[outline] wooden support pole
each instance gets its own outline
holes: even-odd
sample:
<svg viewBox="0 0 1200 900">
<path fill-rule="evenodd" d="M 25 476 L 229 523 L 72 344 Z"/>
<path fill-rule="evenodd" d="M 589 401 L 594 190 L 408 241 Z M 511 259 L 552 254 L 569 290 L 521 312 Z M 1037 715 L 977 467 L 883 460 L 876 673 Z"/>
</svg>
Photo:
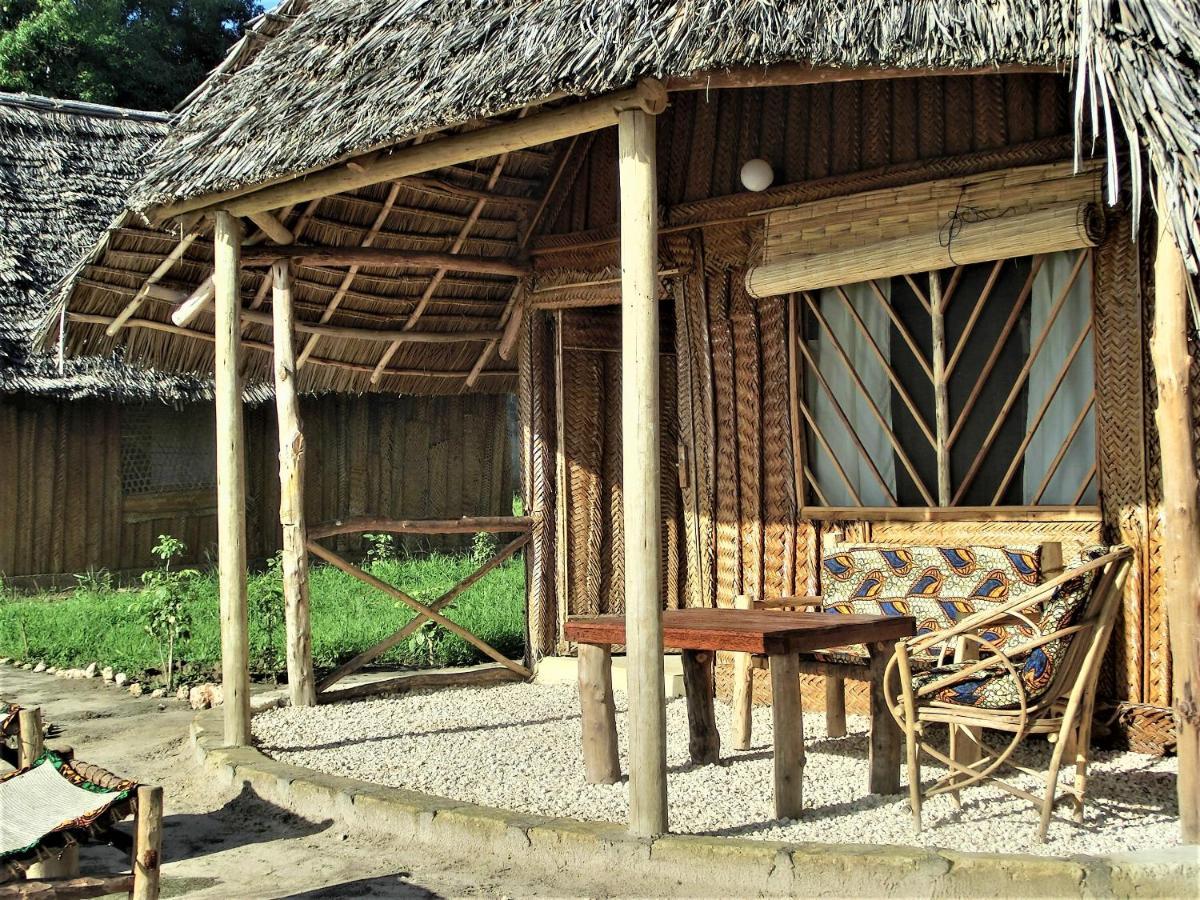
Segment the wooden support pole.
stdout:
<svg viewBox="0 0 1200 900">
<path fill-rule="evenodd" d="M 946 341 L 941 272 L 936 270 L 929 273 L 929 298 L 931 309 L 932 346 L 931 363 L 935 403 L 935 448 L 936 454 L 938 506 L 949 506 L 951 501 L 951 484 L 950 451 L 948 439 L 950 423 L 948 392 L 948 378 L 946 374 Z"/>
<path fill-rule="evenodd" d="M 306 544 L 304 502 L 305 444 L 296 386 L 296 365 L 293 329 L 292 271 L 289 262 L 280 260 L 272 268 L 272 310 L 274 330 L 274 372 L 279 444 L 280 509 L 279 514 L 283 539 L 282 569 L 285 604 L 289 697 L 292 706 L 313 706 L 316 701 L 312 661 L 308 559 Z"/>
<path fill-rule="evenodd" d="M 831 738 L 846 737 L 847 731 L 845 696 L 845 679 L 830 675 L 824 677 L 825 687 L 825 713 L 827 736 Z"/>
<path fill-rule="evenodd" d="M 613 784 L 621 780 L 614 700 L 611 676 L 611 647 L 606 645 L 579 644 L 578 649 L 578 685 L 581 706 L 582 744 L 586 781 L 595 784 Z"/>
<path fill-rule="evenodd" d="M 241 229 L 237 218 L 223 210 L 215 214 L 214 250 L 215 266 L 215 383 L 220 607 L 222 650 L 222 675 L 225 739 L 226 746 L 244 746 L 250 742 L 250 719 L 247 594 L 245 449 L 240 370 L 240 294 L 239 290 Z"/>
<path fill-rule="evenodd" d="M 544 144 L 615 125 L 619 110 L 635 107 L 657 114 L 665 109 L 668 97 L 661 83 L 645 79 L 636 86 L 585 102 L 567 105 L 530 116 L 381 153 L 373 153 L 352 165 L 337 165 L 246 193 L 240 192 L 201 196 L 154 209 L 151 216 L 159 221 L 207 207 L 222 206 L 240 216 L 261 210 L 271 210 L 317 198 L 351 191 L 380 182 L 427 173 L 449 166 Z"/>
<path fill-rule="evenodd" d="M 803 772 L 805 761 L 802 708 L 799 675 L 799 660 L 797 654 L 786 653 L 769 656 L 769 667 L 772 689 L 772 711 L 774 734 L 774 803 L 776 818 L 797 818 L 803 810 Z"/>
<path fill-rule="evenodd" d="M 1190 391 L 1190 370 L 1193 363 L 1188 351 L 1188 277 L 1182 256 L 1169 227 L 1167 195 L 1163 191 L 1158 198 L 1159 227 L 1155 271 L 1155 305 L 1151 350 L 1159 400 L 1155 412 L 1161 451 L 1164 526 L 1163 551 L 1169 634 L 1172 655 L 1173 699 L 1178 721 L 1179 775 L 1177 779 L 1182 841 L 1200 844 L 1200 513 Z"/>
<path fill-rule="evenodd" d="M 733 734 L 732 741 L 733 750 L 750 750 L 752 735 L 753 677 L 752 655 L 748 653 L 738 653 L 734 655 L 733 672 L 732 699 Z M 749 595 L 739 594 L 734 597 L 734 608 L 748 610 L 753 609 L 753 600 Z"/>
<path fill-rule="evenodd" d="M 20 709 L 18 713 L 18 768 L 24 768 L 30 766 L 41 755 L 44 750 L 43 725 L 41 711 L 38 707 Z"/>
<path fill-rule="evenodd" d="M 628 684 L 630 830 L 646 837 L 667 831 L 666 741 L 662 629 L 659 384 L 659 321 L 657 299 L 657 190 L 654 117 L 641 108 L 621 110 L 618 119 L 622 288 L 622 425 Z"/>
<path fill-rule="evenodd" d="M 133 886 L 130 896 L 133 900 L 158 900 L 160 889 L 163 801 L 163 789 L 159 786 L 140 786 L 137 790 L 137 803 L 133 868 Z"/>
</svg>

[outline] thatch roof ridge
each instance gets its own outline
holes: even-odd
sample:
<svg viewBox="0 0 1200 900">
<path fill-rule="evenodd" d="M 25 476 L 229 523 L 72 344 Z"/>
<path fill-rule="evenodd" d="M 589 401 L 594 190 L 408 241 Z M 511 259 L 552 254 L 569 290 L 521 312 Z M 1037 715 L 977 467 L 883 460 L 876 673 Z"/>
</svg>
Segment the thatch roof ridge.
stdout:
<svg viewBox="0 0 1200 900">
<path fill-rule="evenodd" d="M 1074 55 L 1074 0 L 944 0 L 940 2 L 848 3 L 836 0 L 651 0 L 618 3 L 581 0 L 312 0 L 291 24 L 234 73 L 211 82 L 156 153 L 146 177 L 135 188 L 131 205 L 141 208 L 208 193 L 239 189 L 326 166 L 346 157 L 564 93 L 582 97 L 605 93 L 645 77 L 668 78 L 698 71 L 800 60 L 818 65 L 907 67 L 1012 65 L 1068 65 Z"/>
<path fill-rule="evenodd" d="M 65 360 L 61 368 L 55 355 L 33 352 L 32 343 L 47 311 L 47 292 L 85 249 L 91 246 L 120 210 L 129 185 L 140 172 L 145 152 L 165 135 L 171 116 L 25 94 L 0 94 L 0 393 L 18 392 L 65 398 L 96 396 L 129 400 L 157 399 L 171 402 L 204 398 L 212 394 L 206 380 L 137 370 L 111 358 Z"/>
</svg>

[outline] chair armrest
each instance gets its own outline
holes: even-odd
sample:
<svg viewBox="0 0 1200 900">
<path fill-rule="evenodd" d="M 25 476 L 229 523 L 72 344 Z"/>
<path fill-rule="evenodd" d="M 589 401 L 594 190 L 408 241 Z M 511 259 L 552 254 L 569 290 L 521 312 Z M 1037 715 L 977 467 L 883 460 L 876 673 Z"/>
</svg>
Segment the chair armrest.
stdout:
<svg viewBox="0 0 1200 900">
<path fill-rule="evenodd" d="M 739 609 L 772 610 L 795 610 L 800 608 L 823 609 L 823 601 L 821 597 L 813 595 L 781 596 L 771 598 L 742 594 L 735 597 L 734 607 Z"/>
</svg>

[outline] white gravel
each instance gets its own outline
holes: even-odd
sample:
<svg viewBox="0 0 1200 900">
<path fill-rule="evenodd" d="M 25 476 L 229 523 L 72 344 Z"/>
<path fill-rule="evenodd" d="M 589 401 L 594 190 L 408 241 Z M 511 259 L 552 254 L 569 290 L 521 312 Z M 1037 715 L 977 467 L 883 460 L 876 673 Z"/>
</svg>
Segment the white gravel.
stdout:
<svg viewBox="0 0 1200 900">
<path fill-rule="evenodd" d="M 770 708 L 755 707 L 753 748 L 744 752 L 729 751 L 730 709 L 719 702 L 716 713 L 723 744 L 721 765 L 693 766 L 688 759 L 685 701 L 673 700 L 667 706 L 670 830 L 771 840 L 918 845 L 968 851 L 1028 852 L 1050 855 L 1117 852 L 1177 844 L 1176 761 L 1131 753 L 1093 752 L 1086 822 L 1076 826 L 1064 808 L 1057 810 L 1045 845 L 1033 840 L 1038 815 L 1031 805 L 988 786 L 966 790 L 962 811 L 955 811 L 949 798 L 941 795 L 926 803 L 923 833 L 913 834 L 906 796 L 873 796 L 866 793 L 866 717 L 850 717 L 850 735 L 839 739 L 826 738 L 822 712 L 805 715 L 807 763 L 804 773 L 805 813 L 799 821 L 773 818 Z M 513 685 L 418 692 L 393 698 L 316 707 L 272 709 L 253 718 L 254 735 L 264 753 L 282 761 L 326 772 L 464 801 L 544 815 L 623 822 L 627 815 L 627 785 L 590 785 L 583 778 L 577 695 L 571 685 Z M 1049 746 L 1043 741 L 1030 740 L 1018 757 L 1023 764 L 1044 771 Z M 625 764 L 625 697 L 618 693 L 618 727 Z M 1011 781 L 1029 789 L 1033 781 L 1017 775 Z M 923 777 L 932 778 L 936 768 L 926 765 Z"/>
</svg>

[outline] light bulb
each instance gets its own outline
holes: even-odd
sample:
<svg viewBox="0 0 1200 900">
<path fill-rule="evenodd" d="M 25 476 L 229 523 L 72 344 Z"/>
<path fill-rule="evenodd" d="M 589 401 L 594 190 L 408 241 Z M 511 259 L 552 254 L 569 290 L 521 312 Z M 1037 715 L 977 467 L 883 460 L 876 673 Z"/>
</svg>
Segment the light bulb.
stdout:
<svg viewBox="0 0 1200 900">
<path fill-rule="evenodd" d="M 760 158 L 756 158 L 747 161 L 741 168 L 740 176 L 742 184 L 749 190 L 755 192 L 764 190 L 770 186 L 774 179 L 774 172 L 769 162 Z"/>
</svg>

